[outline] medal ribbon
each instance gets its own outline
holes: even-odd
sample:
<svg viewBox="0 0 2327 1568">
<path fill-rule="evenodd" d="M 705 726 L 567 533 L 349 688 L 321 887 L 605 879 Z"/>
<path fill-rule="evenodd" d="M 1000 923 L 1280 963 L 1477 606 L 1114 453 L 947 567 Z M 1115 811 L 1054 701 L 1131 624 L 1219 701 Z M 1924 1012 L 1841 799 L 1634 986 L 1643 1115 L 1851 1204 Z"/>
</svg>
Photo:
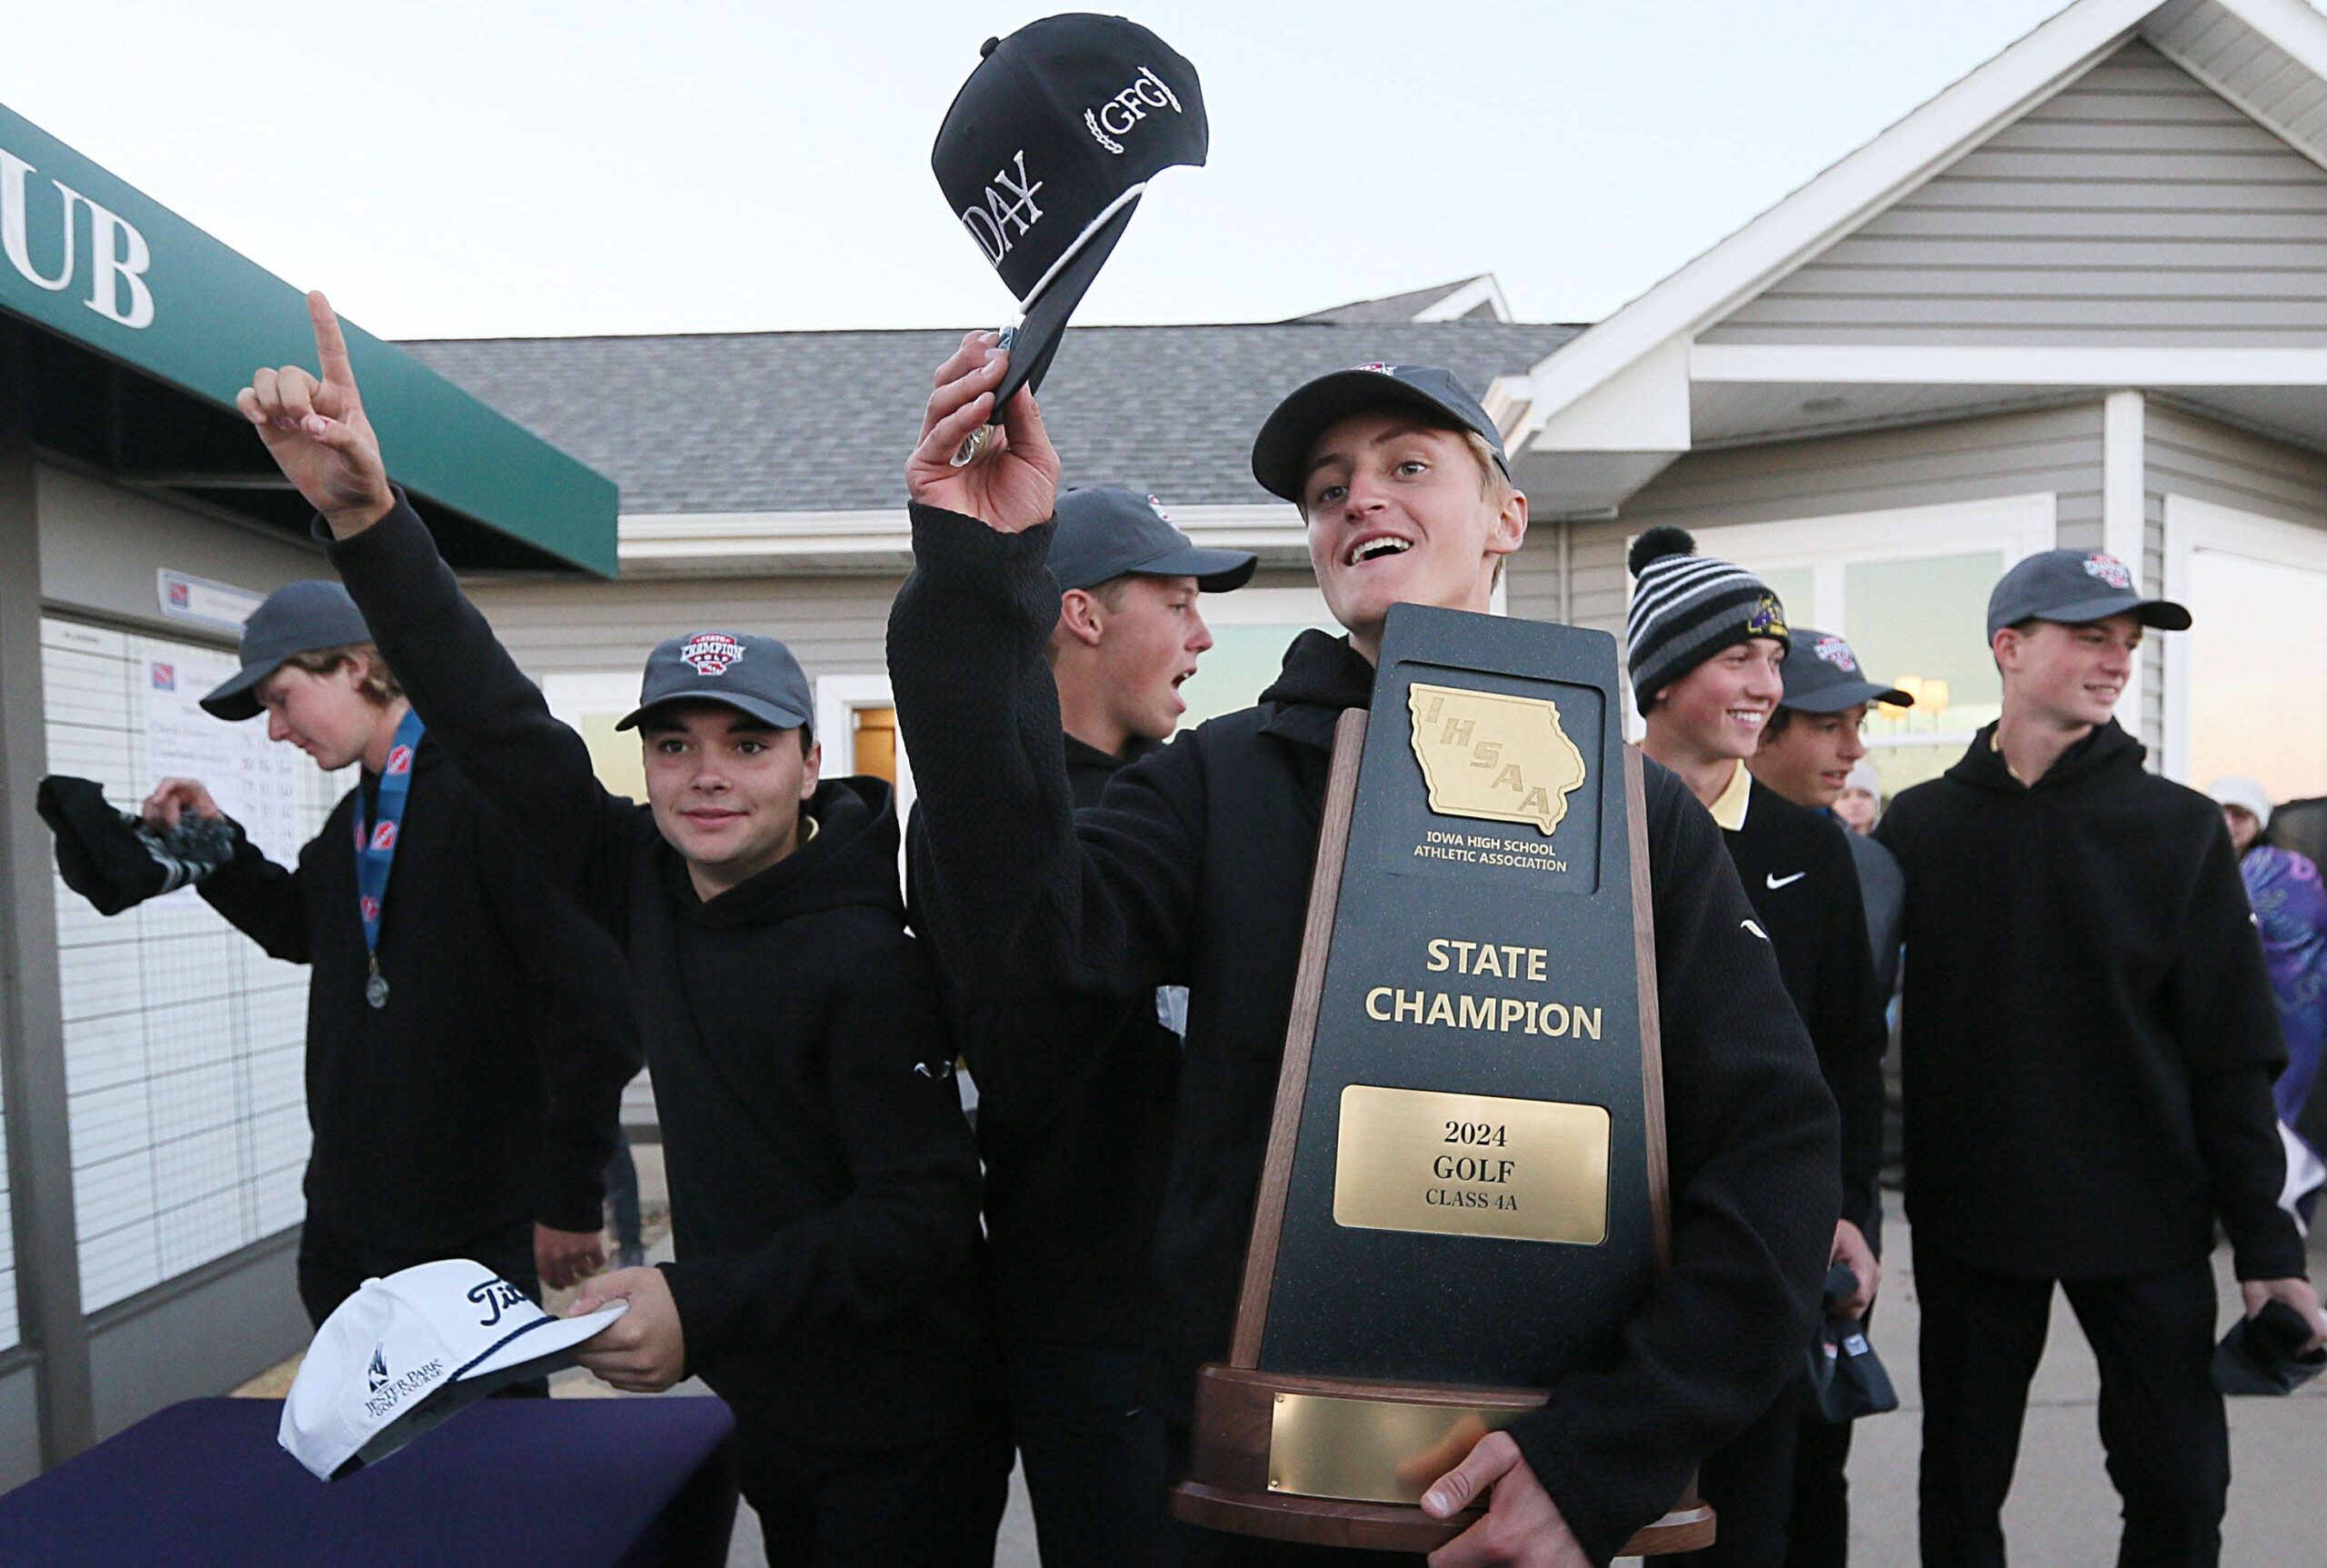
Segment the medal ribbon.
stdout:
<svg viewBox="0 0 2327 1568">
<path fill-rule="evenodd" d="M 418 714 L 408 711 L 398 727 L 379 780 L 377 794 L 378 822 L 367 823 L 364 800 L 359 790 L 354 811 L 359 910 L 365 941 L 376 974 L 376 949 L 388 883 L 411 784 L 414 762 L 424 727 Z"/>
</svg>

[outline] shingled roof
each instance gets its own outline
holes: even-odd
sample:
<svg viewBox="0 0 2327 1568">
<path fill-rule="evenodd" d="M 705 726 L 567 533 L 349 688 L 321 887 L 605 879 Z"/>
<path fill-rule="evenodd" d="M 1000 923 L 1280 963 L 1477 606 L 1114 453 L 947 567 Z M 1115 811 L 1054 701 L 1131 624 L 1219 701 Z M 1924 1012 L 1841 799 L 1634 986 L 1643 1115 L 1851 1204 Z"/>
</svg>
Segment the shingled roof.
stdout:
<svg viewBox="0 0 2327 1568">
<path fill-rule="evenodd" d="M 856 511 L 903 507 L 903 463 L 921 420 L 933 370 L 961 338 L 959 331 L 838 331 L 727 335 L 422 341 L 402 345 L 421 361 L 619 484 L 624 514 Z M 1248 472 L 1250 439 L 1283 394 L 1315 375 L 1368 361 L 1439 364 L 1481 395 L 1495 375 L 1525 373 L 1580 327 L 1464 320 L 1442 323 L 1319 323 L 1075 328 L 1064 339 L 1042 392 L 1045 420 L 1074 482 L 1133 484 L 1186 505 L 1270 503 Z"/>
</svg>

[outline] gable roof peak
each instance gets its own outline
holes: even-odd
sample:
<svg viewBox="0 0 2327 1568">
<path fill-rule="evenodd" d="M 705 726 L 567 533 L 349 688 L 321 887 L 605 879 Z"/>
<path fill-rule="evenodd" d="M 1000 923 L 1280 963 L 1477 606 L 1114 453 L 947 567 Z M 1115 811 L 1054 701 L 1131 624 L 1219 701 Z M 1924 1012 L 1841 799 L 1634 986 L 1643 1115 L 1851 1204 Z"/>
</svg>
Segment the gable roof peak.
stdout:
<svg viewBox="0 0 2327 1568">
<path fill-rule="evenodd" d="M 1422 289 L 1343 304 L 1287 319 L 1289 324 L 1327 324 L 1413 323 L 1475 319 L 1509 323 L 1514 319 L 1493 274 L 1490 272 Z"/>
<path fill-rule="evenodd" d="M 1517 393 L 1529 405 L 1513 447 L 1563 411 L 1673 344 L 1683 345 L 2049 97 L 2137 36 L 2311 158 L 2327 166 L 2327 115 L 2296 114 L 2284 88 L 2290 75 L 2327 85 L 2327 18 L 2305 0 L 2073 0 L 2023 36 L 1538 365 Z"/>
</svg>

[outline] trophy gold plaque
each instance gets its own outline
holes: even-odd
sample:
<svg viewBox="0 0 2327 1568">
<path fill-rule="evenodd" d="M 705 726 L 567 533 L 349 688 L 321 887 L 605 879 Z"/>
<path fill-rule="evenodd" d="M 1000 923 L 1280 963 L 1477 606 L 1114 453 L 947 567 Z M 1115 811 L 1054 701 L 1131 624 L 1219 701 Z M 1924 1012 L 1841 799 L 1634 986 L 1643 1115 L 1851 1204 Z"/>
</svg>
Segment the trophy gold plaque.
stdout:
<svg viewBox="0 0 2327 1568">
<path fill-rule="evenodd" d="M 1187 1477 L 1173 1490 L 1173 1513 L 1203 1526 L 1282 1539 L 1410 1552 L 1433 1550 L 1478 1517 L 1433 1522 L 1416 1506 L 1423 1491 L 1485 1434 L 1543 1403 L 1553 1383 L 1612 1362 L 1620 1332 L 1666 1260 L 1668 1216 L 1653 931 L 1638 754 L 1622 741 L 1614 642 L 1603 633 L 1403 604 L 1391 611 L 1370 713 L 1345 713 L 1337 734 L 1293 1005 L 1229 1360 L 1201 1370 Z M 1709 1544 L 1714 1520 L 1693 1492 L 1623 1549 L 1662 1554 Z"/>
</svg>

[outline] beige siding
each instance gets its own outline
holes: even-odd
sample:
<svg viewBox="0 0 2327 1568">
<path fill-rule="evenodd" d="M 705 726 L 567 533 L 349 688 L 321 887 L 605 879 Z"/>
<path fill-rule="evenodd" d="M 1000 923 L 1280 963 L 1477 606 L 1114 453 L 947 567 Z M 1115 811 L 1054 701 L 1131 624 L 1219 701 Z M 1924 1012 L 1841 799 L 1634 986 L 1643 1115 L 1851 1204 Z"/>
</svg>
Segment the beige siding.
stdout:
<svg viewBox="0 0 2327 1568">
<path fill-rule="evenodd" d="M 255 526 L 233 524 L 66 470 L 43 464 L 36 467 L 42 596 L 53 605 L 163 629 L 174 636 L 232 644 L 234 637 L 162 615 L 155 569 L 164 566 L 263 595 L 293 581 L 333 575 L 322 551 L 287 535 L 278 537 Z"/>
<path fill-rule="evenodd" d="M 877 673 L 884 667 L 884 645 L 887 612 L 902 575 L 634 580 L 612 583 L 471 583 L 468 589 L 519 662 L 530 674 L 636 669 L 657 642 L 686 629 L 715 626 L 774 634 L 784 639 L 812 677 L 825 674 Z"/>
<path fill-rule="evenodd" d="M 2050 491 L 2057 495 L 2058 536 L 2063 544 L 2098 548 L 2101 534 L 2102 414 L 2096 403 L 1967 419 L 1939 424 L 1685 454 L 1626 504 L 1617 522 L 1577 525 L 1570 547 L 1575 623 L 1621 634 L 1629 594 L 1623 558 L 1627 540 L 1654 522 L 1700 527 L 1845 514 Z"/>
<path fill-rule="evenodd" d="M 522 666 L 537 677 L 558 672 L 624 671 L 637 668 L 656 643 L 686 628 L 715 626 L 764 633 L 784 638 L 809 675 L 879 674 L 885 670 L 885 630 L 890 605 L 904 578 L 897 574 L 636 579 L 613 583 L 523 583 L 477 579 L 465 585 Z M 1255 574 L 1253 586 L 1303 586 L 1313 582 L 1307 570 L 1272 569 Z"/>
<path fill-rule="evenodd" d="M 2147 404 L 2145 430 L 2152 550 L 2161 551 L 2162 495 L 2175 494 L 2310 526 L 2327 525 L 2327 455 L 2252 434 L 2164 404 L 2152 394 Z M 2152 564 L 2162 570 L 2162 557 Z"/>
<path fill-rule="evenodd" d="M 2136 40 L 1703 335 L 1704 343 L 1834 344 L 2167 345 L 2263 346 L 2327 345 L 2327 173 L 2145 44 Z"/>
</svg>

